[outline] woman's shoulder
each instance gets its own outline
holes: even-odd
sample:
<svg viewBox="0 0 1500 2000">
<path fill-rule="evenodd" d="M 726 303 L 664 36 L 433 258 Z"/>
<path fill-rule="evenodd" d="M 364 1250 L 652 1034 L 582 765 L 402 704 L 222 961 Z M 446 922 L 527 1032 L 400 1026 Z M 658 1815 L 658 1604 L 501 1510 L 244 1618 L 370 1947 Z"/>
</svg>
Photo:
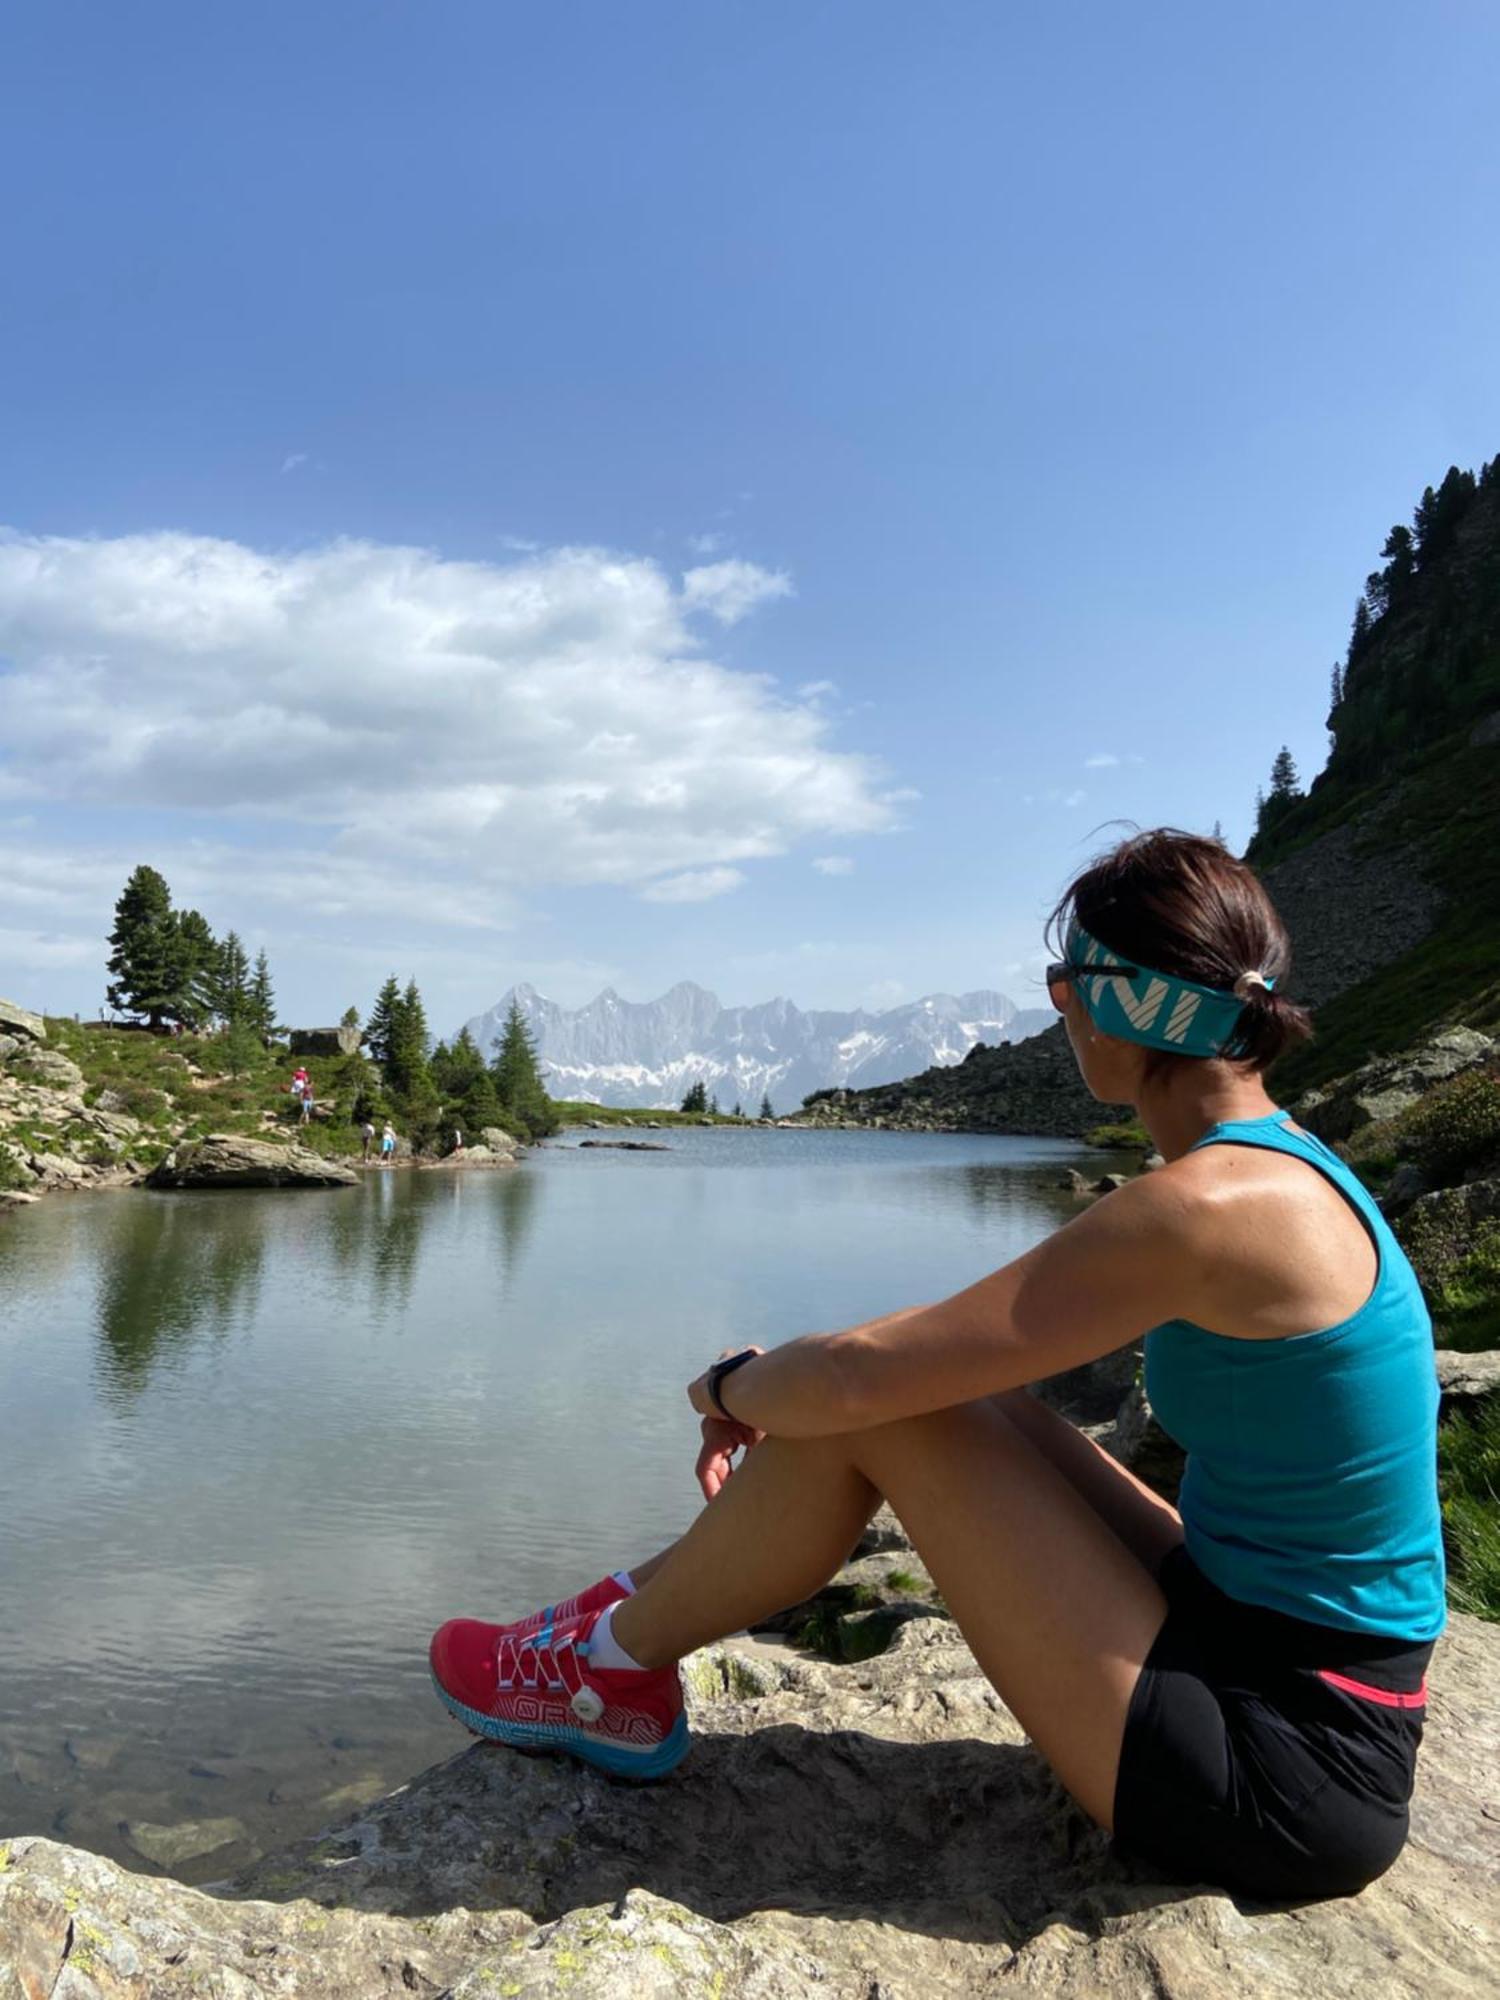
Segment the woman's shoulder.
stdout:
<svg viewBox="0 0 1500 2000">
<path fill-rule="evenodd" d="M 1187 1153 L 1152 1177 L 1171 1181 L 1176 1193 L 1181 1237 L 1190 1246 L 1200 1309 L 1186 1316 L 1225 1332 L 1251 1338 L 1276 1337 L 1341 1320 L 1368 1299 L 1378 1278 L 1378 1254 L 1371 1228 L 1346 1193 L 1308 1160 L 1278 1149 L 1215 1145 Z"/>
</svg>

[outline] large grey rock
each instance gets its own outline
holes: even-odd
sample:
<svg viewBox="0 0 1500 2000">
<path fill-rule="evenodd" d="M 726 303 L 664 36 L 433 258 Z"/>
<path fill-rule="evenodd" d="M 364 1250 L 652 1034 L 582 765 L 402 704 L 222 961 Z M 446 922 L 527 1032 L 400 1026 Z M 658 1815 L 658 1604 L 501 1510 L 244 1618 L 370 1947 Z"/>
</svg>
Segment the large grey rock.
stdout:
<svg viewBox="0 0 1500 2000">
<path fill-rule="evenodd" d="M 293 1056 L 313 1056 L 336 1057 L 355 1053 L 362 1046 L 363 1032 L 359 1027 L 335 1027 L 295 1029 L 291 1031 L 288 1053 Z"/>
<path fill-rule="evenodd" d="M 480 1134 L 480 1141 L 489 1152 L 499 1157 L 518 1155 L 522 1149 L 520 1142 L 501 1127 L 484 1127 Z"/>
<path fill-rule="evenodd" d="M 1475 1029 L 1456 1027 L 1441 1032 L 1415 1050 L 1372 1061 L 1356 1071 L 1303 1095 L 1292 1107 L 1296 1121 L 1330 1144 L 1346 1139 L 1365 1125 L 1393 1118 L 1408 1110 L 1434 1085 L 1478 1066 L 1495 1052 L 1495 1041 Z"/>
<path fill-rule="evenodd" d="M 43 1016 L 22 1008 L 8 1000 L 0 999 L 0 1033 L 33 1043 L 41 1043 L 47 1041 L 47 1030 Z"/>
<path fill-rule="evenodd" d="M 40 1839 L 14 1840 L 0 1862 L 0 1990 L 121 1996 L 395 1994 L 633 1996 L 750 1995 L 861 2000 L 1004 1991 L 1077 2000 L 1340 1996 L 1400 2000 L 1492 1992 L 1500 1829 L 1482 1811 L 1500 1739 L 1493 1693 L 1494 1631 L 1460 1618 L 1438 1654 L 1410 1847 L 1389 1875 L 1356 1899 L 1261 1911 L 1212 1890 L 1166 1883 L 1121 1857 L 1068 1803 L 946 1623 L 913 1620 L 886 1655 L 853 1668 L 745 1659 L 724 1648 L 694 1657 L 687 1671 L 698 1749 L 667 1785 L 635 1789 L 561 1763 L 474 1748 L 325 1835 L 254 1866 L 216 1895 L 146 1878 Z"/>
<path fill-rule="evenodd" d="M 84 1074 L 77 1064 L 60 1052 L 32 1044 L 10 1058 L 8 1066 L 12 1074 L 44 1084 L 54 1089 L 68 1093 L 80 1092 L 84 1084 Z"/>
<path fill-rule="evenodd" d="M 711 1647 L 683 1664 L 696 1751 L 666 1784 L 634 1788 L 565 1762 L 476 1747 L 208 1892 L 130 1873 L 96 1857 L 30 1837 L 0 1845 L 0 1993 L 74 2000 L 176 2000 L 177 1995 L 266 1996 L 559 1996 L 587 2000 L 721 1996 L 721 2000 L 900 2000 L 995 1992 L 1073 2000 L 1415 2000 L 1494 1991 L 1500 1826 L 1488 1807 L 1500 1752 L 1500 1630 L 1459 1616 L 1438 1649 L 1409 1847 L 1390 1874 L 1355 1899 L 1266 1910 L 1199 1886 L 1170 1883 L 1123 1857 L 1067 1800 L 946 1619 L 912 1614 L 885 1653 L 853 1667 Z M 227 1825 L 142 1830 L 161 1853 L 233 1833 Z M 899 1528 L 883 1513 L 873 1532 L 888 1556 L 903 1552 Z"/>
<path fill-rule="evenodd" d="M 1455 1411 L 1469 1413 L 1477 1403 L 1500 1390 L 1500 1351 L 1470 1353 L 1439 1348 L 1435 1354 L 1443 1417 Z"/>
<path fill-rule="evenodd" d="M 219 1134 L 179 1143 L 148 1177 L 149 1184 L 159 1188 L 180 1189 L 249 1187 L 283 1188 L 357 1185 L 359 1176 L 344 1163 L 325 1158 L 305 1148 L 242 1135 Z"/>
</svg>

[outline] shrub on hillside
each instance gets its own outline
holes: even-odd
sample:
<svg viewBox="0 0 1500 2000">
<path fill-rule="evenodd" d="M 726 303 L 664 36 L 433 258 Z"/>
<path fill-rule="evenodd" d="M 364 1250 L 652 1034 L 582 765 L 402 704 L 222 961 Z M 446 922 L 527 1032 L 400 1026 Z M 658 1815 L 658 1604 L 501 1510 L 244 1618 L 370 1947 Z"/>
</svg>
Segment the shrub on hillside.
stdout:
<svg viewBox="0 0 1500 2000">
<path fill-rule="evenodd" d="M 1153 1149 L 1153 1141 L 1142 1125 L 1132 1122 L 1102 1124 L 1093 1128 L 1086 1134 L 1085 1143 L 1090 1147 L 1106 1150 L 1140 1150 L 1148 1152 Z"/>
<path fill-rule="evenodd" d="M 1410 1154 L 1439 1179 L 1457 1179 L 1472 1169 L 1500 1159 L 1500 1079 L 1483 1070 L 1476 1069 L 1431 1092 L 1408 1116 L 1407 1135 Z"/>
</svg>

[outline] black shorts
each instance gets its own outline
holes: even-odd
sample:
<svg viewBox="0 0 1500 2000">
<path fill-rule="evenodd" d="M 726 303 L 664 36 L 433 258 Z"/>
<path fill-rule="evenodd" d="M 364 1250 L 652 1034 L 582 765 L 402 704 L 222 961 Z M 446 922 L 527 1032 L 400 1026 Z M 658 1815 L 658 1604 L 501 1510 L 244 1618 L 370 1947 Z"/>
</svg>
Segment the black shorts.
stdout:
<svg viewBox="0 0 1500 2000">
<path fill-rule="evenodd" d="M 1143 1666 L 1127 1715 L 1115 1799 L 1116 1844 L 1183 1881 L 1205 1881 L 1262 1901 L 1302 1900 L 1355 1893 L 1390 1867 L 1405 1842 L 1415 1762 L 1425 1714 L 1425 1671 L 1433 1646 L 1334 1629 L 1241 1602 L 1216 1589 L 1180 1545 L 1169 1554 L 1158 1577 L 1170 1610 Z"/>
</svg>

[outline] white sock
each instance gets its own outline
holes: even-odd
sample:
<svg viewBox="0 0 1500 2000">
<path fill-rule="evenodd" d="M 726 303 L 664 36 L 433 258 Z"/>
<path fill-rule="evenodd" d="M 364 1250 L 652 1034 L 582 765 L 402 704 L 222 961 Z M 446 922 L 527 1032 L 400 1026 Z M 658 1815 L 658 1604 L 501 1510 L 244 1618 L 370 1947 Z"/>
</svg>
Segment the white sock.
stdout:
<svg viewBox="0 0 1500 2000">
<path fill-rule="evenodd" d="M 612 1616 L 615 1606 L 610 1606 L 602 1613 L 594 1627 L 590 1639 L 589 1663 L 594 1667 L 609 1670 L 645 1671 L 635 1659 L 627 1653 L 614 1637 L 612 1630 Z"/>
<path fill-rule="evenodd" d="M 627 1595 L 633 1595 L 636 1587 L 630 1574 L 623 1570 L 612 1573 L 612 1579 L 624 1590 Z"/>
</svg>

